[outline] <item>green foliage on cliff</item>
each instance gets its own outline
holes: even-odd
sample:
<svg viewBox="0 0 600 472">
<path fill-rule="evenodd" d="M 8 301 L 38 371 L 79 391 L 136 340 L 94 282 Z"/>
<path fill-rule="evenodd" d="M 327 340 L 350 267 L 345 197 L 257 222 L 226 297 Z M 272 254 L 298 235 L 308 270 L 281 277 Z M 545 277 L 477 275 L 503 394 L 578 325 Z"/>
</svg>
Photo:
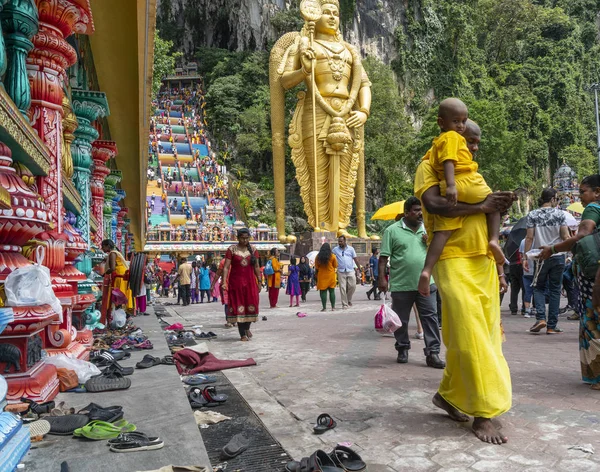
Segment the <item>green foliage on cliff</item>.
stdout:
<svg viewBox="0 0 600 472">
<path fill-rule="evenodd" d="M 492 188 L 510 189 L 523 186 L 533 190 L 549 183 L 548 178 L 564 159 L 582 174 L 598 171 L 590 158 L 595 146 L 595 134 L 593 101 L 585 86 L 600 79 L 600 49 L 596 16 L 600 3 L 596 0 L 467 0 L 460 2 L 449 0 L 422 0 L 408 3 L 406 25 L 396 32 L 398 57 L 393 64 L 410 111 L 425 122 L 416 139 L 422 153 L 438 131 L 434 124 L 436 102 L 448 96 L 459 96 L 469 106 L 471 118 L 482 126 L 482 145 L 478 158 L 481 171 Z"/>
</svg>

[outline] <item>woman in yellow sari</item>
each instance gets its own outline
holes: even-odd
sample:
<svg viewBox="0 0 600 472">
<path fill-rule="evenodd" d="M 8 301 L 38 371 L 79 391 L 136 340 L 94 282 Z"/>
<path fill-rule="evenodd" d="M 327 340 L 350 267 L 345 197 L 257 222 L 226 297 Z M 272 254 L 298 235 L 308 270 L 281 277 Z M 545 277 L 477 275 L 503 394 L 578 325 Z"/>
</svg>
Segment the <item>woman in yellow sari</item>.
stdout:
<svg viewBox="0 0 600 472">
<path fill-rule="evenodd" d="M 102 322 L 106 323 L 108 317 L 114 308 L 114 304 L 112 301 L 111 293 L 113 288 L 117 288 L 126 295 L 127 299 L 126 310 L 133 310 L 133 299 L 131 291 L 128 286 L 128 282 L 125 278 L 125 274 L 129 268 L 129 263 L 120 252 L 116 249 L 113 241 L 109 239 L 104 239 L 101 244 L 101 248 L 103 252 L 107 253 L 107 257 L 105 260 L 105 265 L 102 310 Z"/>
</svg>

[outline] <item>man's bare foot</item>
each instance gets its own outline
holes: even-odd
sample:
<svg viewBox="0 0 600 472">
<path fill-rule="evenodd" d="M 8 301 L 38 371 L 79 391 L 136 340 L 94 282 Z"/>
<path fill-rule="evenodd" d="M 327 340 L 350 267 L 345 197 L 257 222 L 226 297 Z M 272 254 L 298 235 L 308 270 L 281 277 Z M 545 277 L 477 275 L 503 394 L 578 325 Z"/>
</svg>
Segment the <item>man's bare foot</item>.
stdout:
<svg viewBox="0 0 600 472">
<path fill-rule="evenodd" d="M 472 429 L 474 433 L 481 441 L 486 442 L 492 444 L 497 444 L 499 445 L 507 442 L 508 438 L 500 433 L 489 418 L 476 417 L 473 422 Z"/>
<path fill-rule="evenodd" d="M 497 264 L 501 264 L 504 265 L 505 257 L 505 256 L 498 242 L 499 241 L 494 241 L 490 240 L 488 244 L 488 246 L 493 255 L 494 258 Z"/>
<path fill-rule="evenodd" d="M 430 294 L 430 288 L 431 278 L 430 280 L 431 275 L 429 271 L 428 273 L 424 268 L 420 276 L 418 284 L 418 292 L 423 296 L 429 296 Z"/>
<path fill-rule="evenodd" d="M 460 422 L 468 422 L 470 418 L 465 414 L 461 412 L 447 402 L 438 392 L 434 396 L 432 399 L 432 403 L 439 408 L 447 412 L 450 418 L 454 420 Z"/>
</svg>

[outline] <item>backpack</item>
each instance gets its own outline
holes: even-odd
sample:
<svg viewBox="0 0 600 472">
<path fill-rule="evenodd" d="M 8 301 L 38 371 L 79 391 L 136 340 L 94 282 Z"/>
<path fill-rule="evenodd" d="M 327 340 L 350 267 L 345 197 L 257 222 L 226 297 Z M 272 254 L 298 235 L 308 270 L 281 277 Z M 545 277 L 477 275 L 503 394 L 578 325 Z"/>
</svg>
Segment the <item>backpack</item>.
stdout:
<svg viewBox="0 0 600 472">
<path fill-rule="evenodd" d="M 587 278 L 595 278 L 596 274 L 600 265 L 600 235 L 597 229 L 595 232 L 580 239 L 577 243 L 574 249 L 575 260 L 579 271 Z M 596 203 L 591 203 L 587 206 L 600 207 Z"/>
<path fill-rule="evenodd" d="M 593 279 L 598 271 L 600 256 L 600 235 L 597 230 L 593 233 L 584 237 L 577 242 L 575 249 L 575 260 L 580 271 L 585 277 Z"/>
<path fill-rule="evenodd" d="M 273 260 L 269 259 L 266 264 L 264 268 L 264 274 L 268 276 L 273 275 L 274 275 L 275 272 L 272 265 L 272 261 Z"/>
</svg>

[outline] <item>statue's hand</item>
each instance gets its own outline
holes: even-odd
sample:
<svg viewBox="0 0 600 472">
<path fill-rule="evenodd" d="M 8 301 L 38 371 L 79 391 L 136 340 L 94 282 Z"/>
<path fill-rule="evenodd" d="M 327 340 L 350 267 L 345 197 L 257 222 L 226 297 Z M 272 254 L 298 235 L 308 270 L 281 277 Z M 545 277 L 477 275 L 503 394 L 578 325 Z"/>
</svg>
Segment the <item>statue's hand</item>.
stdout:
<svg viewBox="0 0 600 472">
<path fill-rule="evenodd" d="M 350 111 L 349 117 L 346 121 L 346 123 L 349 128 L 353 128 L 364 125 L 364 124 L 367 120 L 367 116 L 366 113 L 359 111 Z"/>
<path fill-rule="evenodd" d="M 303 72 L 310 74 L 312 70 L 312 61 L 316 58 L 316 54 L 314 50 L 310 45 L 307 38 L 303 38 L 302 42 L 300 44 L 300 56 Z"/>
</svg>

